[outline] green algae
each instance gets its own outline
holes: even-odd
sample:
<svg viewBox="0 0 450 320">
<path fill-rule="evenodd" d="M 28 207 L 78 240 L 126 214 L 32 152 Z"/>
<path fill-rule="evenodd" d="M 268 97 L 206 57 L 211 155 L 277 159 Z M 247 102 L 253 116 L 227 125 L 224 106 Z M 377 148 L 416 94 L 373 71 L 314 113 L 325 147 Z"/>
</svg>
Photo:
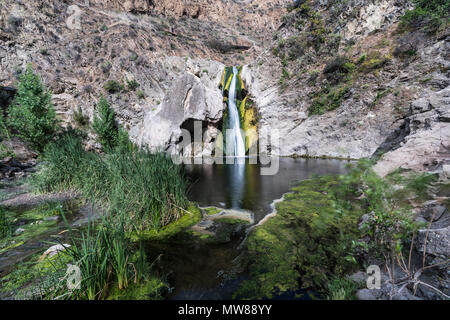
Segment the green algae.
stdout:
<svg viewBox="0 0 450 320">
<path fill-rule="evenodd" d="M 234 225 L 237 224 L 249 224 L 250 222 L 246 220 L 235 218 L 230 218 L 224 217 L 226 218 L 219 218 L 214 221 L 216 221 L 221 223 Z"/>
<path fill-rule="evenodd" d="M 214 207 L 208 207 L 203 209 L 207 215 L 212 215 L 220 213 L 222 210 L 220 208 Z"/>
<path fill-rule="evenodd" d="M 358 223 L 361 212 L 351 208 L 345 209 L 341 207 L 333 192 L 339 182 L 336 177 L 322 177 L 304 181 L 298 186 L 292 189 L 292 193 L 286 194 L 284 200 L 276 205 L 277 215 L 252 231 L 249 236 L 246 244 L 248 252 L 245 258 L 251 278 L 244 281 L 235 294 L 235 298 L 253 299 L 272 298 L 283 293 L 294 292 L 301 288 L 313 288 L 319 292 L 326 292 L 329 281 L 337 275 L 344 275 L 355 267 L 355 260 L 351 259 L 352 247 L 352 240 L 358 239 L 359 234 Z"/>
<path fill-rule="evenodd" d="M 156 230 L 153 229 L 137 233 L 133 233 L 129 234 L 130 239 L 135 242 L 140 240 L 159 241 L 169 238 L 182 231 L 192 226 L 201 221 L 202 215 L 201 211 L 194 203 L 190 203 L 185 214 L 181 218 L 174 222 L 160 229 Z"/>
<path fill-rule="evenodd" d="M 167 284 L 160 279 L 155 277 L 146 280 L 141 283 L 134 283 L 128 286 L 127 288 L 119 290 L 117 286 L 113 286 L 106 300 L 158 300 L 162 299 L 162 292 L 168 288 Z"/>
<path fill-rule="evenodd" d="M 28 210 L 22 213 L 19 217 L 32 220 L 41 220 L 48 217 L 57 216 L 61 216 L 64 212 L 64 205 L 60 202 L 50 202 Z"/>
</svg>

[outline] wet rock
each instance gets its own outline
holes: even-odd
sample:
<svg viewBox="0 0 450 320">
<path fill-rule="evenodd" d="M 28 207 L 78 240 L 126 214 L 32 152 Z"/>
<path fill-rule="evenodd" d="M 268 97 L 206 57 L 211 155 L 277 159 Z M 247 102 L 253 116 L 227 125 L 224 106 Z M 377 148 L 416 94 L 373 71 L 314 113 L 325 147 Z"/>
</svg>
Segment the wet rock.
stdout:
<svg viewBox="0 0 450 320">
<path fill-rule="evenodd" d="M 139 144 L 146 145 L 153 149 L 161 148 L 165 150 L 171 149 L 178 153 L 176 148 L 182 134 L 181 127 L 191 132 L 191 141 L 193 141 L 195 121 L 200 121 L 200 135 L 204 135 L 203 129 L 208 128 L 208 124 L 218 123 L 222 118 L 222 114 L 224 106 L 222 101 L 223 99 L 220 89 L 207 86 L 197 77 L 191 73 L 186 73 L 179 77 L 175 82 L 156 113 L 150 112 L 145 116 L 139 139 Z M 222 65 L 212 62 L 211 66 L 215 68 L 216 76 L 217 79 L 221 76 L 223 69 Z"/>
</svg>

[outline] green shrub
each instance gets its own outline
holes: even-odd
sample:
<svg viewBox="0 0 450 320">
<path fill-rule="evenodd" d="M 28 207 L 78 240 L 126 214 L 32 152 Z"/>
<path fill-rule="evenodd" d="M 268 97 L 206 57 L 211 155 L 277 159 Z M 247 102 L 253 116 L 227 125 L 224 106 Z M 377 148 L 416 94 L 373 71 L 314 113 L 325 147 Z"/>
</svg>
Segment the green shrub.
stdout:
<svg viewBox="0 0 450 320">
<path fill-rule="evenodd" d="M 108 80 L 104 85 L 104 89 L 109 93 L 114 94 L 112 93 L 117 93 L 123 90 L 124 88 L 124 86 L 118 82 L 114 80 Z"/>
<path fill-rule="evenodd" d="M 135 91 L 140 85 L 136 80 L 132 79 L 133 80 L 127 80 L 126 83 L 127 81 L 127 86 L 130 91 Z"/>
<path fill-rule="evenodd" d="M 401 30 L 404 31 L 409 29 L 412 30 L 424 28 L 431 32 L 436 32 L 440 27 L 449 23 L 450 2 L 446 0 L 413 0 L 415 7 L 413 10 L 408 10 L 402 18 L 399 25 Z"/>
<path fill-rule="evenodd" d="M 328 283 L 328 290 L 329 294 L 328 299 L 331 300 L 355 300 L 355 293 L 359 286 L 358 283 L 348 279 L 342 278 L 335 278 Z"/>
<path fill-rule="evenodd" d="M 322 89 L 316 93 L 316 96 L 308 108 L 308 113 L 311 117 L 311 115 L 320 115 L 325 113 L 325 112 L 337 109 L 341 104 L 344 98 L 350 91 L 350 87 L 346 85 L 345 86 L 328 88 L 328 87 Z"/>
<path fill-rule="evenodd" d="M 75 109 L 73 112 L 73 118 L 75 122 L 79 127 L 84 128 L 88 126 L 89 122 L 89 117 L 83 114 L 82 108 L 79 105 L 76 111 Z"/>
<path fill-rule="evenodd" d="M 144 91 L 142 90 L 138 90 L 137 93 L 137 95 L 139 99 L 144 99 L 145 97 L 146 96 Z"/>
<path fill-rule="evenodd" d="M 386 65 L 391 59 L 390 55 L 385 56 L 380 53 L 380 52 L 377 51 L 373 51 L 368 54 L 367 55 L 364 60 L 360 63 L 358 69 L 359 71 L 368 72 L 373 70 L 378 69 Z"/>
<path fill-rule="evenodd" d="M 21 75 L 17 93 L 14 101 L 8 110 L 8 123 L 13 130 L 22 138 L 38 150 L 42 151 L 45 146 L 53 137 L 57 129 L 57 123 L 53 106 L 51 102 L 51 95 L 44 87 L 39 77 L 33 73 L 31 66 L 28 66 L 25 72 Z"/>
<path fill-rule="evenodd" d="M 102 147 L 104 151 L 109 151 L 113 149 L 117 146 L 118 142 L 118 136 L 119 128 L 116 122 L 114 110 L 110 106 L 107 100 L 102 96 L 101 96 L 99 101 L 97 105 L 97 114 L 94 118 L 93 123 L 93 128 L 98 137 L 98 142 L 101 143 Z"/>
</svg>

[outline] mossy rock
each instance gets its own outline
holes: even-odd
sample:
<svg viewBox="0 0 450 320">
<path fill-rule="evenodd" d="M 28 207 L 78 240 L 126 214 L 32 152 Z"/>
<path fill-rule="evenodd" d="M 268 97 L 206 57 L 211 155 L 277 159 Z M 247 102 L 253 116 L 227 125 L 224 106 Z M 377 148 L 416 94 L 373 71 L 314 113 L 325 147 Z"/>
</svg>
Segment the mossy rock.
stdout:
<svg viewBox="0 0 450 320">
<path fill-rule="evenodd" d="M 358 223 L 361 212 L 352 210 L 336 210 L 338 201 L 333 194 L 333 190 L 339 184 L 336 177 L 323 177 L 304 181 L 298 186 L 292 189 L 292 193 L 286 194 L 284 200 L 276 205 L 277 215 L 252 231 L 248 237 L 246 245 L 248 251 L 245 258 L 251 276 L 249 280 L 245 280 L 235 294 L 235 298 L 253 299 L 272 298 L 284 293 L 295 292 L 302 288 L 312 288 L 319 292 L 326 292 L 329 280 L 337 275 L 344 275 L 355 267 L 354 260 L 350 259 L 352 240 L 358 239 L 359 234 Z"/>
<path fill-rule="evenodd" d="M 129 235 L 131 240 L 136 242 L 137 241 L 143 240 L 160 241 L 171 237 L 178 233 L 183 231 L 201 221 L 202 217 L 201 211 L 195 204 L 191 203 L 187 209 L 187 212 L 181 218 L 174 222 L 160 229 L 156 230 L 151 230 L 145 231 L 138 233 L 133 233 Z"/>
<path fill-rule="evenodd" d="M 206 207 L 208 208 L 203 208 L 203 209 L 207 215 L 212 215 L 220 213 L 222 210 L 222 209 L 215 207 Z"/>
</svg>

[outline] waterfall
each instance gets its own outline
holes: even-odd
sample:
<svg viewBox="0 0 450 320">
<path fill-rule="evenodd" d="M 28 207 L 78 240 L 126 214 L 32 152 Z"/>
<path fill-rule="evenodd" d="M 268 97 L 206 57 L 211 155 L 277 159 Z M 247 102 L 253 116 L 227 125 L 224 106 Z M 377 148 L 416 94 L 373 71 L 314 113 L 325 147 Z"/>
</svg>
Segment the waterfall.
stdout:
<svg viewBox="0 0 450 320">
<path fill-rule="evenodd" d="M 238 75 L 238 69 L 235 67 L 233 67 L 233 76 L 232 81 L 229 88 L 228 107 L 229 119 L 229 125 L 228 129 L 232 132 L 227 132 L 227 155 L 237 157 L 245 157 L 245 146 L 244 141 L 242 135 L 240 123 L 240 116 L 236 104 L 236 83 Z"/>
</svg>

